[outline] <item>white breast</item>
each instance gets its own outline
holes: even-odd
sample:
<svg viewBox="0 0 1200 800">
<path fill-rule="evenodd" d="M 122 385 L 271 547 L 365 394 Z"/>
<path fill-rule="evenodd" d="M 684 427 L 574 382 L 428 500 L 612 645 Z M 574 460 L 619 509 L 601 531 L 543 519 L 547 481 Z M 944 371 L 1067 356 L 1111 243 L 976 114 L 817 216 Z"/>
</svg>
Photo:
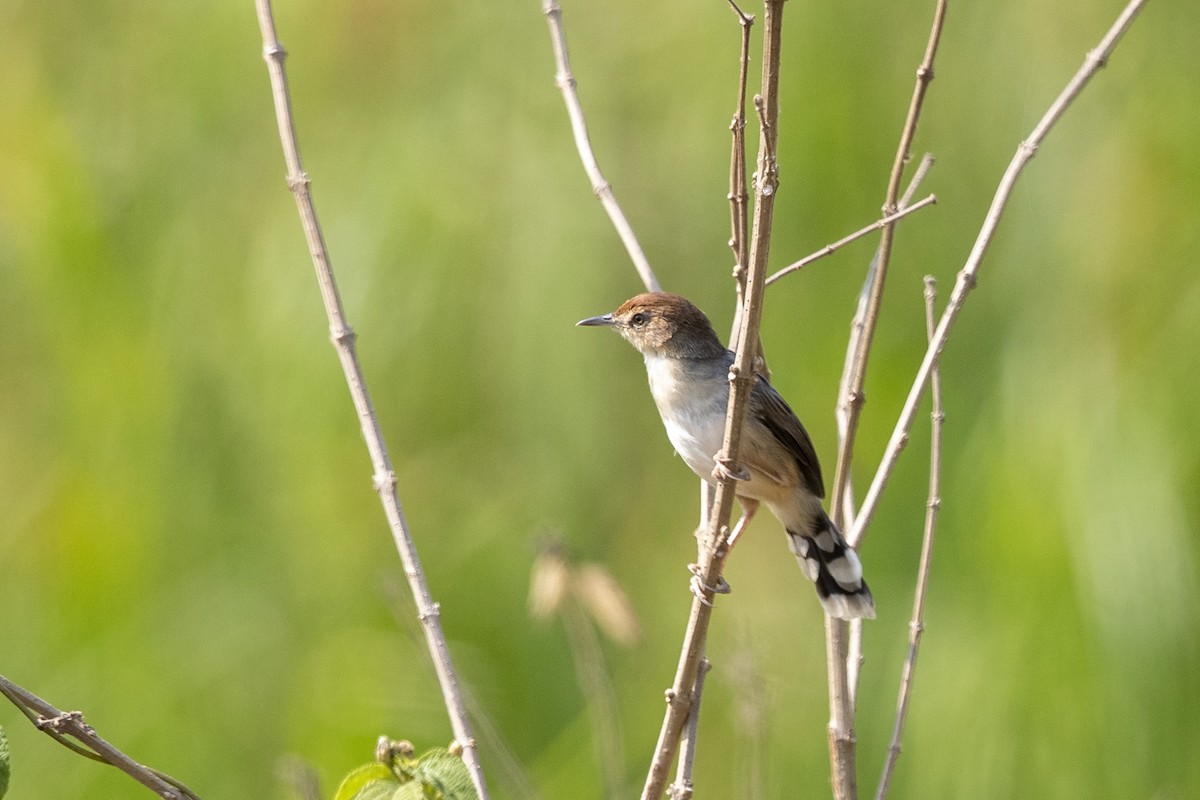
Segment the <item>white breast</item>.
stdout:
<svg viewBox="0 0 1200 800">
<path fill-rule="evenodd" d="M 723 444 L 725 415 L 728 396 L 728 385 L 725 373 L 706 375 L 684 374 L 683 361 L 662 356 L 647 355 L 645 359 L 651 391 L 670 440 L 676 451 L 694 472 L 703 479 L 711 482 L 715 465 L 714 456 Z"/>
</svg>

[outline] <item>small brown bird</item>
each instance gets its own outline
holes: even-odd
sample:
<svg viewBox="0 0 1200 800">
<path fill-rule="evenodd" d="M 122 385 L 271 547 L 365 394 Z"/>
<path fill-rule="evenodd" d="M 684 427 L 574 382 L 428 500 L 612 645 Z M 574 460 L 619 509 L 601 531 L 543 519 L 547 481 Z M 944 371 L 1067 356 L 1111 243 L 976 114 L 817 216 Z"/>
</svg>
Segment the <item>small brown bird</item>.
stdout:
<svg viewBox="0 0 1200 800">
<path fill-rule="evenodd" d="M 767 380 L 759 376 L 752 387 L 738 458 L 749 479 L 737 481 L 736 492 L 744 511 L 731 537 L 731 545 L 744 529 L 762 502 L 781 521 L 803 572 L 815 585 L 825 612 L 841 619 L 875 618 L 874 600 L 863 578 L 861 562 L 821 507 L 824 488 L 819 463 L 809 436 L 789 406 Z M 612 327 L 644 355 L 652 394 L 672 445 L 691 469 L 704 480 L 715 484 L 718 467 L 715 457 L 722 447 L 729 392 L 728 376 L 735 354 L 724 347 L 705 314 L 687 299 L 664 291 L 636 295 L 611 314 L 581 320 L 577 325 Z"/>
</svg>

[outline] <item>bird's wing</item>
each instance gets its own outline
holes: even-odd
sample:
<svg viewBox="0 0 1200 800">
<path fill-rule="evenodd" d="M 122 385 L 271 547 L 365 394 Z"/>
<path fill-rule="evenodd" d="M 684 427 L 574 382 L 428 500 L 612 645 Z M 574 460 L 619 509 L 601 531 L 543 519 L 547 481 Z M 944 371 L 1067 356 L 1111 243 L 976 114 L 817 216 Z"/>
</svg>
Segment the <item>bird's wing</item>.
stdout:
<svg viewBox="0 0 1200 800">
<path fill-rule="evenodd" d="M 767 428 L 795 459 L 801 477 L 809 490 L 819 498 L 824 498 L 825 492 L 819 462 L 810 438 L 800 421 L 782 397 L 763 377 L 759 375 L 757 391 L 752 392 L 749 412 Z"/>
</svg>

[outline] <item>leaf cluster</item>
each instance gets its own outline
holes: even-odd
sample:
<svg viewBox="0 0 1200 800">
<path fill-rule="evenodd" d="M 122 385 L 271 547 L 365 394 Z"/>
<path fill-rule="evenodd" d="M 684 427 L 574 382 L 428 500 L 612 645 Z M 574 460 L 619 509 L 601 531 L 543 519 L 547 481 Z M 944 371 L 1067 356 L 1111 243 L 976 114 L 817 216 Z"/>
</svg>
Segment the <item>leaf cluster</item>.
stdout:
<svg viewBox="0 0 1200 800">
<path fill-rule="evenodd" d="M 413 757 L 412 745 L 406 742 L 393 743 L 383 739 L 377 752 L 378 760 L 354 769 L 344 778 L 337 791 L 334 800 L 477 800 L 478 796 L 474 789 L 469 773 L 462 759 L 445 748 L 432 748 L 419 757 Z"/>
</svg>

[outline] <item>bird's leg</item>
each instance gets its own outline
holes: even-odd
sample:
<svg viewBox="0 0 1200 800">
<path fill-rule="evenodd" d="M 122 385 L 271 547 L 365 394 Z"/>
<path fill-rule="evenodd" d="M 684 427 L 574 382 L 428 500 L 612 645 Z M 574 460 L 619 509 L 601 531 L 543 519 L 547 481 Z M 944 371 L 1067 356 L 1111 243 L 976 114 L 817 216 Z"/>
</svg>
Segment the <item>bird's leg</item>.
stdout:
<svg viewBox="0 0 1200 800">
<path fill-rule="evenodd" d="M 753 518 L 759 507 L 759 501 L 748 498 L 738 498 L 744 511 L 726 541 L 726 558 L 731 551 L 733 546 Z M 700 577 L 700 569 L 698 565 L 692 564 L 688 567 L 693 576 L 690 583 L 693 594 L 707 604 L 712 604 L 704 597 L 703 590 L 707 589 L 715 594 L 727 594 L 732 590 L 722 576 L 716 587 L 710 587 L 703 583 Z"/>
<path fill-rule="evenodd" d="M 753 518 L 757 511 L 759 506 L 759 501 L 748 498 L 739 497 L 743 512 L 728 539 L 727 544 L 727 553 L 732 551 L 734 545 L 745 529 Z"/>
</svg>

